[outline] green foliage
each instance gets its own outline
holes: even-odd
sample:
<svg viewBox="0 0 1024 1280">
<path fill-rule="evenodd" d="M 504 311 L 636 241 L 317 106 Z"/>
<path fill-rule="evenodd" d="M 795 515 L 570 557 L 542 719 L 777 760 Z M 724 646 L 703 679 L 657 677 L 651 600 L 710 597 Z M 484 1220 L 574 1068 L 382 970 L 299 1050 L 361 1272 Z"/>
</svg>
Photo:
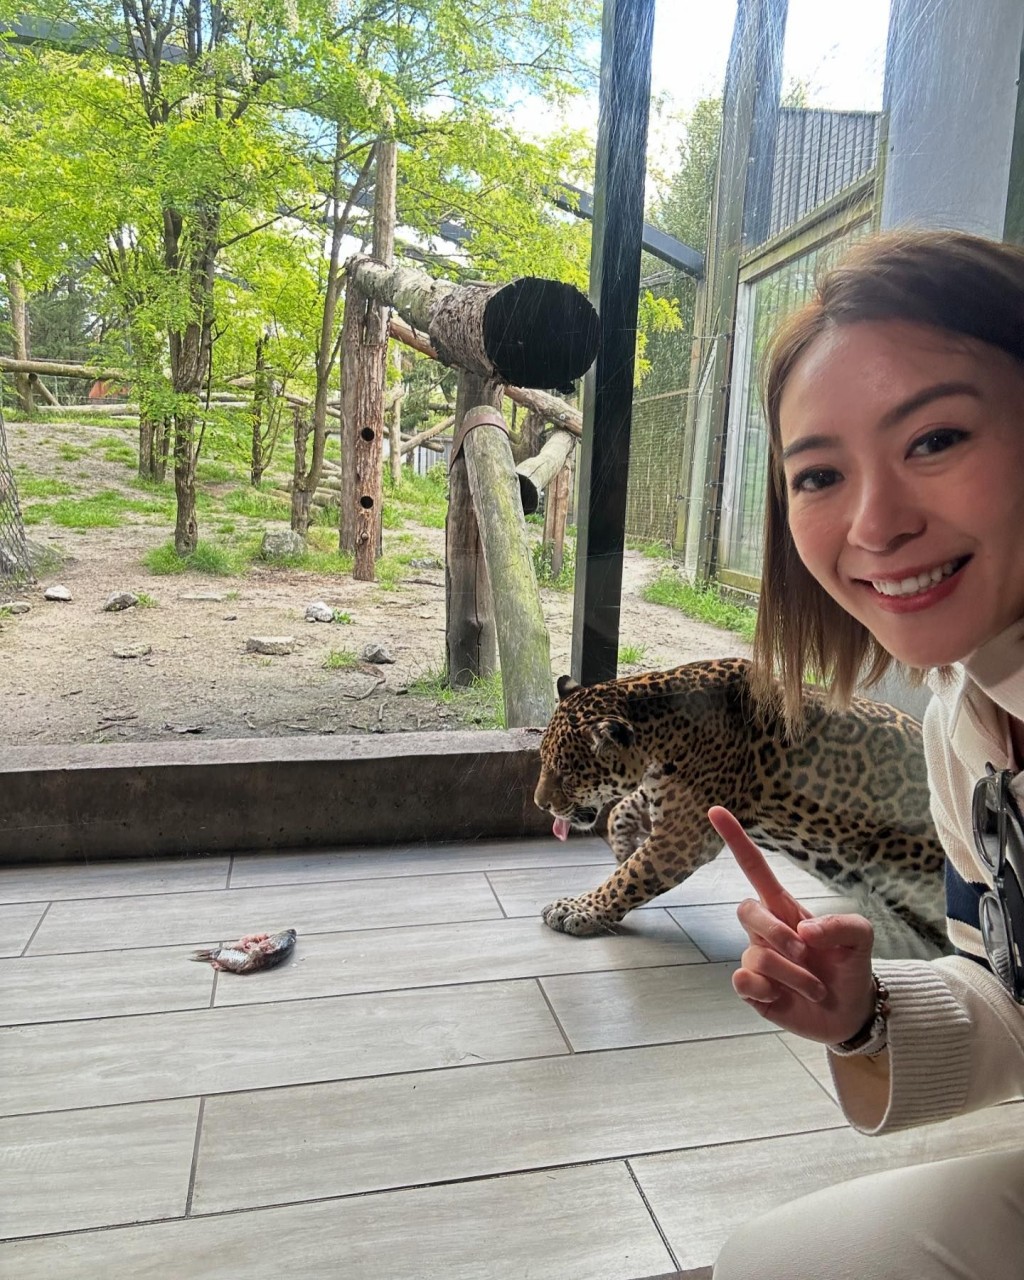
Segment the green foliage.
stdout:
<svg viewBox="0 0 1024 1280">
<path fill-rule="evenodd" d="M 234 514 L 260 519 L 290 520 L 290 503 L 282 498 L 251 487 L 239 487 L 226 494 L 222 501 L 226 509 Z"/>
<path fill-rule="evenodd" d="M 738 632 L 747 642 L 752 641 L 757 612 L 750 607 L 734 603 L 725 598 L 715 583 L 689 583 L 673 568 L 667 567 L 641 592 L 644 600 L 678 609 L 686 615 L 726 630 Z"/>
<path fill-rule="evenodd" d="M 20 472 L 16 476 L 16 485 L 21 499 L 63 496 L 71 494 L 74 490 L 67 482 L 50 477 L 40 477 Z"/>
<path fill-rule="evenodd" d="M 62 443 L 58 447 L 58 456 L 65 461 L 76 461 L 87 455 L 87 448 Z"/>
<path fill-rule="evenodd" d="M 149 593 L 140 591 L 137 595 L 137 605 L 141 608 L 155 608 L 159 607 L 156 599 Z"/>
<path fill-rule="evenodd" d="M 639 665 L 647 654 L 647 646 L 639 643 L 628 643 L 620 646 L 618 650 L 618 664 L 623 665 Z"/>
<path fill-rule="evenodd" d="M 48 521 L 63 527 L 83 529 L 95 527 L 117 527 L 123 524 L 129 513 L 148 514 L 168 514 L 166 504 L 138 499 L 131 499 L 112 491 L 104 492 L 81 499 L 63 498 L 52 504 L 34 504 L 27 506 L 24 515 L 26 523 L 35 524 Z"/>
<path fill-rule="evenodd" d="M 172 541 L 149 551 L 142 558 L 145 566 L 153 573 L 159 575 L 175 575 L 192 571 L 211 576 L 237 576 L 245 571 L 246 561 L 236 549 L 224 547 L 212 542 L 200 541 L 191 555 L 184 557 L 178 555 Z"/>
<path fill-rule="evenodd" d="M 347 649 L 332 649 L 327 655 L 322 665 L 327 670 L 340 670 L 347 669 L 357 666 L 360 661 L 358 655 Z"/>
<path fill-rule="evenodd" d="M 671 558 L 672 550 L 669 543 L 657 540 L 626 539 L 626 545 L 631 549 L 636 550 L 646 557 L 656 559 L 666 559 Z"/>
<path fill-rule="evenodd" d="M 333 610 L 333 621 L 338 624 L 345 625 L 353 625 L 353 619 L 347 611 L 341 610 L 337 608 Z"/>
<path fill-rule="evenodd" d="M 552 575 L 551 544 L 537 543 L 532 550 L 533 563 L 538 585 L 560 591 L 571 591 L 574 585 L 576 558 L 576 541 L 567 536 L 564 541 L 562 566 L 558 575 Z"/>
<path fill-rule="evenodd" d="M 432 699 L 436 702 L 452 710 L 463 723 L 471 723 L 484 728 L 504 728 L 505 724 L 502 680 L 499 672 L 487 677 L 475 678 L 469 687 L 462 689 L 452 689 L 448 682 L 447 674 L 443 668 L 431 668 L 412 681 L 409 686 L 410 694 Z"/>
</svg>

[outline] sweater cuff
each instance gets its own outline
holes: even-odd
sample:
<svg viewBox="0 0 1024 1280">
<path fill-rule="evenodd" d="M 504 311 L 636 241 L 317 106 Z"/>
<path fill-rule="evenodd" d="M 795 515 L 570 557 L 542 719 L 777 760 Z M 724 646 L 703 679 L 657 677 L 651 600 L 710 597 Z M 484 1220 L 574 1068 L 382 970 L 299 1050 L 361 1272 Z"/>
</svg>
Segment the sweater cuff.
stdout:
<svg viewBox="0 0 1024 1280">
<path fill-rule="evenodd" d="M 876 1058 L 828 1056 L 839 1100 L 849 1122 L 862 1133 L 879 1134 L 942 1120 L 960 1113 L 966 1102 L 971 1066 L 970 1017 L 931 963 L 920 962 L 880 962 L 874 967 L 889 989 L 888 1049 Z"/>
</svg>

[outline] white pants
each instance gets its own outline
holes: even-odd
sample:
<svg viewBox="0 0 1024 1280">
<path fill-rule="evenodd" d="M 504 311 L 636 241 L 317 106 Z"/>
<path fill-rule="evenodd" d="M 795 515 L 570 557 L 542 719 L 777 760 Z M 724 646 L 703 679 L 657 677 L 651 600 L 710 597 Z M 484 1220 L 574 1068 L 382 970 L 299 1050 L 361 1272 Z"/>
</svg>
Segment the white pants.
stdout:
<svg viewBox="0 0 1024 1280">
<path fill-rule="evenodd" d="M 825 1189 L 781 1206 L 744 1226 L 727 1241 L 714 1268 L 713 1280 L 1022 1280 L 1024 1276 L 1024 1149 L 952 1159 L 870 1175 Z"/>
</svg>

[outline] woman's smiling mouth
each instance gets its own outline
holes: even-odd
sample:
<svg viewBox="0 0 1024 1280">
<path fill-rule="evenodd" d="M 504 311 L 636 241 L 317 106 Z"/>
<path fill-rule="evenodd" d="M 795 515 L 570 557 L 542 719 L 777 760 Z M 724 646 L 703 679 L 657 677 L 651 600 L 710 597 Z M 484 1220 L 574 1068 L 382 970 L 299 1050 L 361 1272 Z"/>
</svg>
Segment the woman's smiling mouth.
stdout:
<svg viewBox="0 0 1024 1280">
<path fill-rule="evenodd" d="M 929 607 L 948 597 L 958 584 L 960 572 L 972 557 L 965 555 L 899 578 L 871 579 L 857 579 L 858 583 L 871 590 L 876 603 L 887 610 L 895 612 L 907 612 Z"/>
</svg>

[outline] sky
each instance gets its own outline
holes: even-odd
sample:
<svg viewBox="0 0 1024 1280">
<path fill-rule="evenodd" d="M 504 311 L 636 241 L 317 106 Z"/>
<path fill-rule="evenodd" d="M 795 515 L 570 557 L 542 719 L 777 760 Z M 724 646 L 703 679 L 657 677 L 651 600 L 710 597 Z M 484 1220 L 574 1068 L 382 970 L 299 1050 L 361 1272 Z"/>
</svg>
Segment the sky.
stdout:
<svg viewBox="0 0 1024 1280">
<path fill-rule="evenodd" d="M 880 110 L 890 0 L 861 0 L 841 4 L 831 0 L 789 0 L 783 71 L 784 89 L 799 81 L 806 86 L 809 106 L 844 110 Z M 655 175 L 672 169 L 683 131 L 681 120 L 701 98 L 720 95 L 736 13 L 736 0 L 657 0 L 652 67 L 652 99 L 655 105 L 650 118 L 650 168 Z M 574 101 L 565 122 L 596 134 L 597 94 Z M 551 125 L 548 111 L 540 109 L 535 120 L 527 102 L 516 106 L 517 126 L 538 137 Z"/>
</svg>

